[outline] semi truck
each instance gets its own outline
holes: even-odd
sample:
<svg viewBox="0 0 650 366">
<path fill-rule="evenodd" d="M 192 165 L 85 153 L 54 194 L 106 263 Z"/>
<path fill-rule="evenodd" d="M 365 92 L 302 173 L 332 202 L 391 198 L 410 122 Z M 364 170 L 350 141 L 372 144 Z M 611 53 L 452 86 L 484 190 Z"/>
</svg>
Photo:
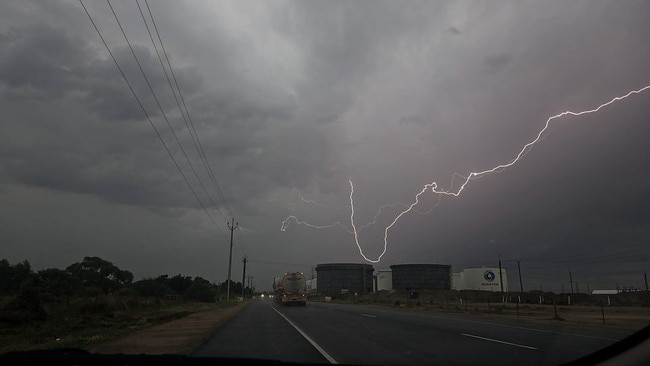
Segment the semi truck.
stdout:
<svg viewBox="0 0 650 366">
<path fill-rule="evenodd" d="M 281 305 L 287 305 L 294 304 L 304 306 L 306 305 L 307 295 L 306 283 L 304 274 L 301 272 L 287 272 L 281 277 L 276 277 L 273 284 L 275 301 Z"/>
</svg>

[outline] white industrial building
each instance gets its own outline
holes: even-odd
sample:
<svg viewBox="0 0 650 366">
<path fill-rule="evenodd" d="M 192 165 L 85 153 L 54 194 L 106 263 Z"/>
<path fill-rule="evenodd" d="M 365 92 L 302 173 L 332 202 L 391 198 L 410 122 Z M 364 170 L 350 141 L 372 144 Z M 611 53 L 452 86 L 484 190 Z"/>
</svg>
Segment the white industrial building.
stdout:
<svg viewBox="0 0 650 366">
<path fill-rule="evenodd" d="M 374 291 L 378 291 L 387 290 L 392 290 L 393 286 L 392 285 L 392 271 L 389 267 L 388 269 L 380 269 L 375 277 Z"/>
<path fill-rule="evenodd" d="M 306 288 L 309 295 L 313 295 L 317 294 L 317 278 L 314 278 L 306 280 Z"/>
<path fill-rule="evenodd" d="M 469 268 L 465 269 L 459 273 L 452 273 L 452 289 L 457 290 L 477 290 L 499 292 L 502 290 L 501 285 L 501 279 L 503 282 L 503 291 L 508 293 L 508 284 L 506 270 L 497 268 L 489 268 L 483 267 L 481 268 Z"/>
</svg>

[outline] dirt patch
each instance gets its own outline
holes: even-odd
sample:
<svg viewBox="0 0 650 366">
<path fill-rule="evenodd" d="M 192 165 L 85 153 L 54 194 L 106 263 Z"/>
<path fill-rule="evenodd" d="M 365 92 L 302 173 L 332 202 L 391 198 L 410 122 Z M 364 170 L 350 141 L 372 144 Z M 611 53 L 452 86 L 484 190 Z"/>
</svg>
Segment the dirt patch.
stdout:
<svg viewBox="0 0 650 366">
<path fill-rule="evenodd" d="M 86 347 L 88 351 L 95 353 L 110 354 L 173 354 L 188 355 L 205 341 L 219 328 L 245 308 L 246 304 L 195 313 L 166 323 L 144 329 L 120 338 Z"/>
</svg>

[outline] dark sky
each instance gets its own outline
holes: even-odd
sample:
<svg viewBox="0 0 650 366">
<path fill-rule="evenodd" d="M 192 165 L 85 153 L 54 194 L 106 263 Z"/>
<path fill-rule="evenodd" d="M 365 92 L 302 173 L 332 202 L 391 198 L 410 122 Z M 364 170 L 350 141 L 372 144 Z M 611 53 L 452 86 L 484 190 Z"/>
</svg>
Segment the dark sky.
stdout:
<svg viewBox="0 0 650 366">
<path fill-rule="evenodd" d="M 0 7 L 0 256 L 13 263 L 27 258 L 35 268 L 64 267 L 87 256 L 99 256 L 135 273 L 136 278 L 177 273 L 222 281 L 227 277 L 229 231 L 225 223 L 233 215 L 240 225 L 235 232 L 233 278 L 241 280 L 242 255 L 250 258 L 248 269 L 259 289 L 270 288 L 274 276 L 289 270 L 309 271 L 320 262 L 364 262 L 350 232 L 350 179 L 354 185 L 356 227 L 372 221 L 383 205 L 401 203 L 382 210 L 375 223 L 360 230 L 359 241 L 367 257 L 374 260 L 382 253 L 384 230 L 426 184 L 435 181 L 442 190 L 457 189 L 463 178 L 451 179 L 510 162 L 540 131 L 549 117 L 567 110 L 579 112 L 650 85 L 650 3 L 644 1 L 442 2 L 390 1 L 263 2 L 243 1 L 156 1 L 149 4 L 195 128 L 224 199 L 217 194 L 183 119 L 134 0 L 111 2 L 165 114 L 158 107 L 106 2 L 84 2 L 142 103 L 210 217 L 190 190 L 129 90 L 78 1 L 1 1 Z M 399 263 L 448 263 L 457 271 L 466 267 L 495 265 L 500 254 L 513 289 L 517 287 L 516 262 L 520 259 L 525 288 L 559 289 L 571 270 L 576 281 L 593 289 L 643 285 L 643 270 L 650 270 L 650 118 L 650 88 L 591 114 L 554 119 L 539 141 L 513 167 L 470 181 L 458 198 L 428 193 L 389 230 L 387 250 L 376 269 Z M 293 221 L 281 232 L 282 222 L 290 215 L 319 227 L 338 222 L 342 225 L 317 230 Z M 207 196 L 170 131 L 174 132 L 211 197 Z"/>
</svg>

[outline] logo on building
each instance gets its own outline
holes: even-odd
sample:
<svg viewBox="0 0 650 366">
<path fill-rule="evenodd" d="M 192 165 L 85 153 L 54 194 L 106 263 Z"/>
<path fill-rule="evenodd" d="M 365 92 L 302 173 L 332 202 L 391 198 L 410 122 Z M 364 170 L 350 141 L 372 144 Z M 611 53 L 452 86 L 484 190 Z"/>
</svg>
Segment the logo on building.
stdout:
<svg viewBox="0 0 650 366">
<path fill-rule="evenodd" d="M 483 276 L 485 280 L 489 281 L 490 282 L 494 281 L 494 280 L 496 277 L 495 273 L 493 271 L 489 270 L 487 271 L 485 271 Z"/>
</svg>

